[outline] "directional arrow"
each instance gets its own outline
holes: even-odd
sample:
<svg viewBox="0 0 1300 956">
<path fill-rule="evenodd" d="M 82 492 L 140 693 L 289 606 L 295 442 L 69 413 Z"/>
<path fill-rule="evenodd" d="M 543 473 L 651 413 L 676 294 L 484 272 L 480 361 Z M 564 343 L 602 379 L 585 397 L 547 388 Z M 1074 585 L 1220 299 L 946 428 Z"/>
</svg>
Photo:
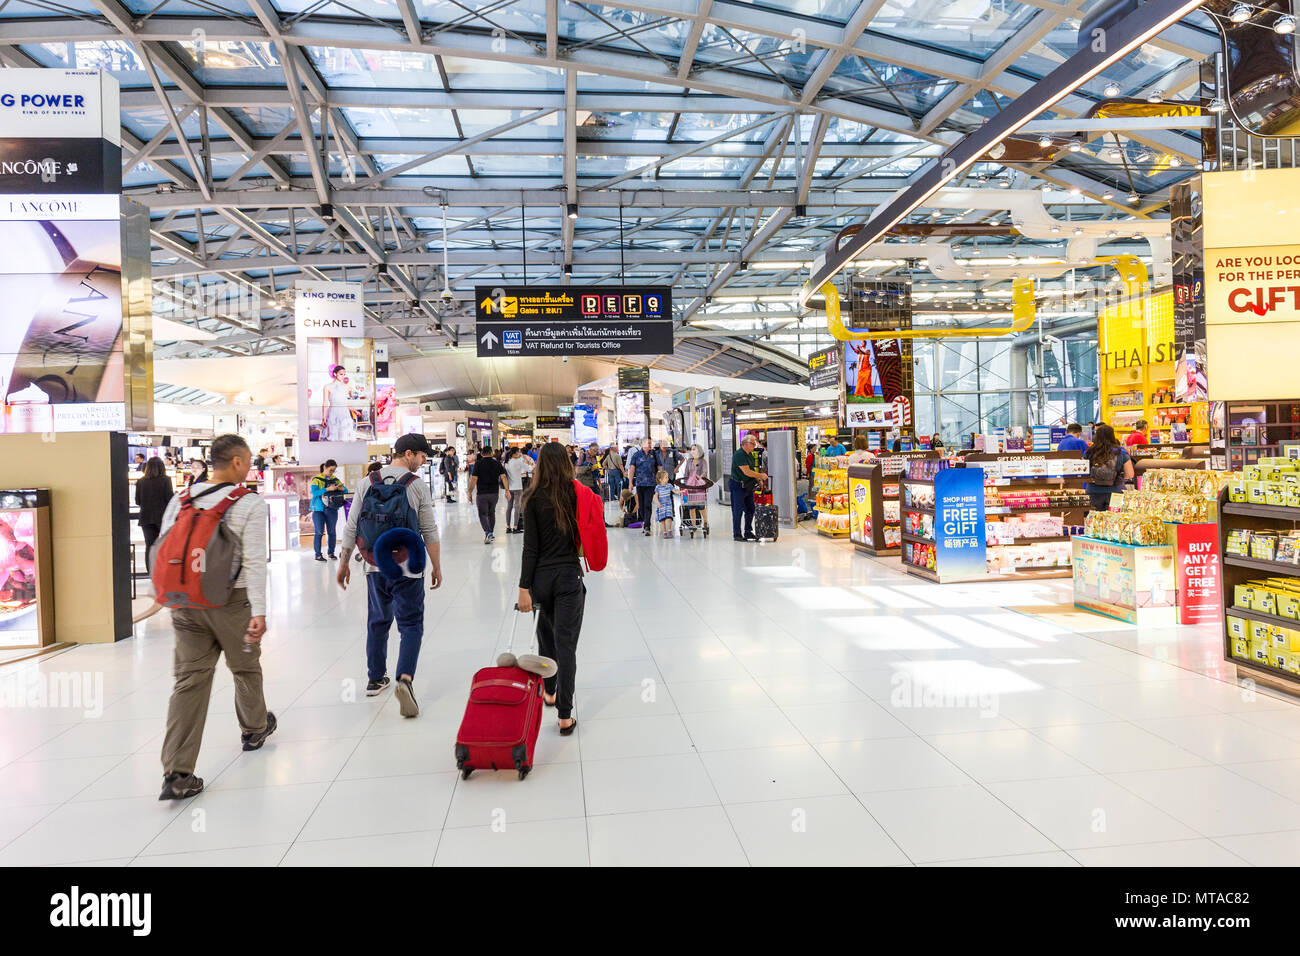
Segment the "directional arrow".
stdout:
<svg viewBox="0 0 1300 956">
<path fill-rule="evenodd" d="M 484 309 L 488 314 L 492 314 L 494 307 L 493 300 L 489 297 L 485 297 L 480 304 L 480 307 Z"/>
<path fill-rule="evenodd" d="M 481 337 L 480 341 L 484 343 L 489 350 L 493 348 L 498 339 L 490 330 Z"/>
</svg>

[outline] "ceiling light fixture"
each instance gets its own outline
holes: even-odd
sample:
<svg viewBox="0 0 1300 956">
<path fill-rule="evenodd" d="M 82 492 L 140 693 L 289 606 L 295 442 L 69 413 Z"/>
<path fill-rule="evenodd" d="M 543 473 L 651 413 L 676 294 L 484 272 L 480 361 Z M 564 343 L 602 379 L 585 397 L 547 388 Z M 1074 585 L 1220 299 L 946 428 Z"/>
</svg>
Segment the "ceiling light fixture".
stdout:
<svg viewBox="0 0 1300 956">
<path fill-rule="evenodd" d="M 1181 166 L 1182 162 L 1180 158 L 1176 155 L 1170 157 L 1167 165 L 1171 168 L 1177 168 Z"/>
<path fill-rule="evenodd" d="M 1073 153 L 1076 153 L 1082 150 L 1083 144 L 1077 139 L 1071 141 L 1068 146 L 1068 150 Z"/>
<path fill-rule="evenodd" d="M 1127 202 L 1131 205 L 1137 205 L 1140 201 L 1140 196 L 1135 192 L 1131 192 L 1127 198 Z"/>
<path fill-rule="evenodd" d="M 1045 149 L 1053 146 L 1054 142 L 1050 136 L 1044 135 L 1038 140 L 1040 147 Z"/>
<path fill-rule="evenodd" d="M 1164 95 L 1162 90 L 1154 90 L 1146 96 L 1147 102 L 1154 104 L 1162 102 Z"/>
<path fill-rule="evenodd" d="M 571 202 L 566 204 L 566 210 L 567 218 L 571 220 L 576 220 L 578 217 L 578 204 Z"/>
<path fill-rule="evenodd" d="M 1114 193 L 1110 190 L 1106 190 L 1102 195 L 1102 199 L 1105 201 L 1110 201 L 1114 199 Z"/>
<path fill-rule="evenodd" d="M 1207 105 L 1207 110 L 1212 113 L 1219 113 L 1224 112 L 1227 108 L 1226 102 L 1220 97 L 1215 96 Z"/>
<path fill-rule="evenodd" d="M 1245 3 L 1237 3 L 1229 10 L 1229 18 L 1231 22 L 1239 24 L 1244 22 L 1251 18 L 1252 12 L 1251 7 Z"/>
<path fill-rule="evenodd" d="M 1103 90 L 1105 96 L 1109 98 L 1119 97 L 1121 91 L 1118 85 L 1113 82 L 1109 82 Z"/>
<path fill-rule="evenodd" d="M 1283 15 L 1276 20 L 1273 26 L 1274 33 L 1283 34 L 1287 34 L 1294 33 L 1296 29 L 1296 18 L 1291 15 Z"/>
</svg>

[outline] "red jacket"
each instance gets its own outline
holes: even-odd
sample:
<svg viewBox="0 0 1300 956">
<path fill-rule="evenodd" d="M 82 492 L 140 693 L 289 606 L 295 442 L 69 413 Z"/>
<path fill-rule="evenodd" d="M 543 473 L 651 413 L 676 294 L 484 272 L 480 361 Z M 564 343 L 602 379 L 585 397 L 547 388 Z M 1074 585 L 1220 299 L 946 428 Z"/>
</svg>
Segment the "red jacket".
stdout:
<svg viewBox="0 0 1300 956">
<path fill-rule="evenodd" d="M 1148 436 L 1140 431 L 1135 430 L 1125 437 L 1124 446 L 1145 445 L 1149 443 Z"/>
</svg>

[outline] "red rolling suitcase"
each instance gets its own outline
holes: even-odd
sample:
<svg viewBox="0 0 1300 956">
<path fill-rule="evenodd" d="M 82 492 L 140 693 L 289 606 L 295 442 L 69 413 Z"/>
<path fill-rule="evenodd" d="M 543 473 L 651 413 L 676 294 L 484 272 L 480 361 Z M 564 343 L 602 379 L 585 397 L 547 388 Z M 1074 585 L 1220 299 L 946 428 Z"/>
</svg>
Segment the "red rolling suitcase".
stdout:
<svg viewBox="0 0 1300 956">
<path fill-rule="evenodd" d="M 473 677 L 466 710 L 456 740 L 455 749 L 456 765 L 466 780 L 474 770 L 516 770 L 522 781 L 532 769 L 535 749 L 543 713 L 543 680 L 539 675 L 517 667 L 491 667 L 481 668 Z M 516 618 L 512 620 L 510 646 L 512 650 Z"/>
</svg>

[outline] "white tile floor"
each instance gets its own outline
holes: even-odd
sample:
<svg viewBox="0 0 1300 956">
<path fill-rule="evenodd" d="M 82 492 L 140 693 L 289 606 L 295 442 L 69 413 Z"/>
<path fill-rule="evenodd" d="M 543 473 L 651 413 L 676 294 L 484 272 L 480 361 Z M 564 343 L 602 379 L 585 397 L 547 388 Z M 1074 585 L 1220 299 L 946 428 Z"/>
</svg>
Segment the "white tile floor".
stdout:
<svg viewBox="0 0 1300 956">
<path fill-rule="evenodd" d="M 579 659 L 578 734 L 560 739 L 548 710 L 534 773 L 522 784 L 511 773 L 458 779 L 451 750 L 470 676 L 505 643 L 517 578 L 519 538 L 504 535 L 487 548 L 468 505 L 439 506 L 447 584 L 426 603 L 426 640 L 416 681 L 422 717 L 403 721 L 390 696 L 364 698 L 364 589 L 339 593 L 332 571 L 302 555 L 277 556 L 272 565 L 272 612 L 265 659 L 268 698 L 280 728 L 261 753 L 240 753 L 228 675 L 219 670 L 200 767 L 208 791 L 186 804 L 160 803 L 158 752 L 171 679 L 168 616 L 153 617 L 130 642 L 84 647 L 0 670 L 0 680 L 74 671 L 103 676 L 103 714 L 89 718 L 78 708 L 6 709 L 0 733 L 0 864 L 210 865 L 585 865 L 1271 865 L 1300 863 L 1300 705 L 1227 683 L 1215 628 L 1140 631 L 1097 620 L 1097 630 L 1081 634 L 1016 610 L 1067 602 L 1068 581 L 932 586 L 802 529 L 764 546 L 731 542 L 720 510 L 710 540 L 661 540 L 613 529 L 610 568 L 591 578 Z"/>
</svg>

